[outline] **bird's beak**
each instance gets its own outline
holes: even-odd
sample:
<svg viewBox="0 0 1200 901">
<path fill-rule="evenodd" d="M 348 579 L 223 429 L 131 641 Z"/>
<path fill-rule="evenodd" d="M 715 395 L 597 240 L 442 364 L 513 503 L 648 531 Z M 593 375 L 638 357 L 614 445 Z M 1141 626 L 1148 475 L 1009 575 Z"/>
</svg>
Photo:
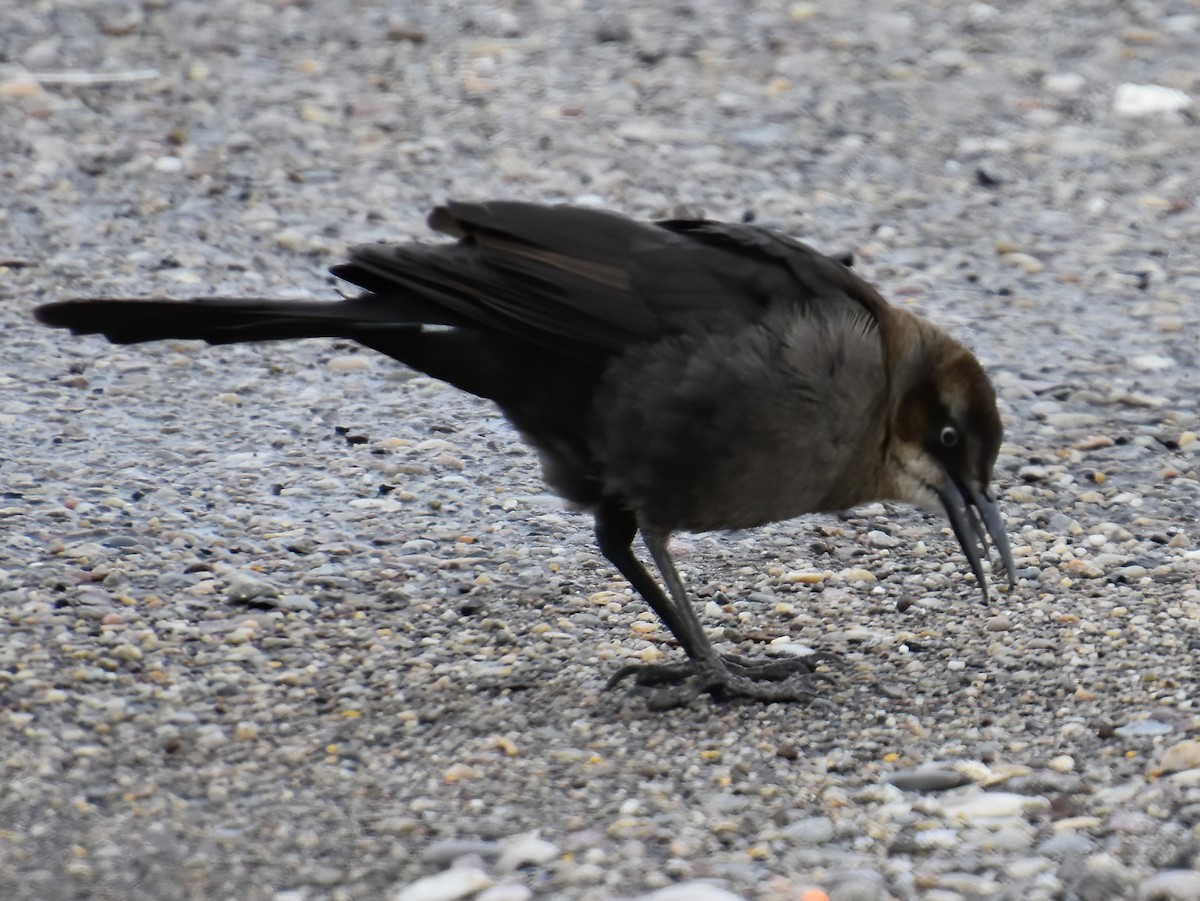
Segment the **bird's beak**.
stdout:
<svg viewBox="0 0 1200 901">
<path fill-rule="evenodd" d="M 986 555 L 989 538 L 1007 575 L 1010 586 L 1015 587 L 1015 568 L 1004 523 L 995 502 L 987 492 L 981 492 L 950 473 L 944 484 L 936 489 L 961 548 L 980 586 L 984 603 L 988 600 L 987 580 L 983 571 L 980 550 Z"/>
</svg>

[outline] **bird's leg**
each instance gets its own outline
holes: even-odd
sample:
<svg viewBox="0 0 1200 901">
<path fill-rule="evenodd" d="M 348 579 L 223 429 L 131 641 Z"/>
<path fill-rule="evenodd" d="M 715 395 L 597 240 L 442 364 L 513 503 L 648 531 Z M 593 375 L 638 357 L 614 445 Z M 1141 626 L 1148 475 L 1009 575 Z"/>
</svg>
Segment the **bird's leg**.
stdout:
<svg viewBox="0 0 1200 901">
<path fill-rule="evenodd" d="M 643 527 L 642 532 L 644 542 L 667 587 L 673 608 L 679 615 L 689 633 L 698 635 L 695 652 L 685 647 L 690 657 L 705 664 L 720 663 L 720 659 L 703 629 L 703 625 L 695 611 L 670 554 L 665 533 Z"/>
<path fill-rule="evenodd" d="M 608 503 L 596 512 L 596 534 L 601 551 L 644 598 L 679 642 L 690 659 L 686 664 L 664 665 L 635 665 L 624 667 L 609 680 L 611 686 L 632 675 L 639 686 L 662 686 L 674 682 L 670 687 L 656 689 L 648 702 L 658 709 L 685 704 L 700 694 L 707 692 L 727 697 L 738 696 L 771 701 L 808 699 L 814 694 L 811 684 L 812 666 L 802 658 L 755 663 L 736 657 L 723 658 L 715 651 L 690 601 L 667 548 L 665 533 L 646 528 L 641 529 L 645 543 L 667 586 L 670 596 L 665 593 L 633 553 L 632 542 L 638 523 L 631 512 Z"/>
<path fill-rule="evenodd" d="M 694 662 L 694 685 L 674 698 L 667 691 L 655 700 L 655 706 L 672 706 L 686 702 L 699 693 L 706 692 L 727 697 L 737 696 L 769 701 L 807 700 L 815 694 L 811 684 L 815 661 L 797 657 L 784 660 L 752 661 L 736 656 L 718 655 L 711 645 L 679 575 L 669 551 L 666 533 L 642 527 L 643 539 L 668 588 L 675 609 L 703 639 L 702 655 L 690 655 Z"/>
<path fill-rule="evenodd" d="M 702 655 L 705 645 L 711 654 L 711 646 L 697 620 L 693 627 L 679 616 L 674 605 L 633 552 L 632 544 L 637 532 L 637 522 L 633 513 L 615 504 L 605 503 L 595 512 L 595 528 L 598 545 L 601 551 L 650 606 L 684 649 L 690 660 Z M 687 677 L 691 670 L 687 665 L 650 667 L 632 666 L 623 668 L 607 683 L 610 688 L 629 675 L 639 674 L 639 681 L 677 681 Z M 652 669 L 658 675 L 655 680 L 649 676 Z"/>
</svg>

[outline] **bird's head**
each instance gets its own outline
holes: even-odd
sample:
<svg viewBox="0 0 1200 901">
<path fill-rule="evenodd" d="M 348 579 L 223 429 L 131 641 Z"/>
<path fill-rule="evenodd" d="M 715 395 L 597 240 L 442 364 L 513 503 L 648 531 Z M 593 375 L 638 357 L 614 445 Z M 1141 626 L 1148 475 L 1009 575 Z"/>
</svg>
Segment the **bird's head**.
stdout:
<svg viewBox="0 0 1200 901">
<path fill-rule="evenodd" d="M 892 372 L 893 395 L 888 450 L 890 474 L 898 497 L 927 508 L 942 507 L 987 601 L 988 594 L 980 550 L 986 556 L 989 537 L 1011 582 L 1015 584 L 1015 571 L 1006 531 L 991 489 L 992 471 L 1003 435 L 994 389 L 982 366 L 967 348 L 943 332 L 915 317 L 906 317 L 911 325 L 905 329 Z"/>
</svg>

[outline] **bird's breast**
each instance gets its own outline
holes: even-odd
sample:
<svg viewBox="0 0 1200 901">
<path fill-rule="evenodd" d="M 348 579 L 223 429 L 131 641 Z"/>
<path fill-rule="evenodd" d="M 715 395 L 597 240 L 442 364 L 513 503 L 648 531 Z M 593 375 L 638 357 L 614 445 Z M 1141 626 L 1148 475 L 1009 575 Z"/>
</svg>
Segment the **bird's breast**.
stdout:
<svg viewBox="0 0 1200 901">
<path fill-rule="evenodd" d="M 873 446 L 882 446 L 887 389 L 880 338 L 858 316 L 839 318 L 794 317 L 752 324 L 736 334 L 678 336 L 633 349 L 608 367 L 597 403 L 591 438 L 607 492 L 619 495 L 643 517 L 663 528 L 695 530 L 738 529 L 852 505 L 871 492 Z"/>
</svg>

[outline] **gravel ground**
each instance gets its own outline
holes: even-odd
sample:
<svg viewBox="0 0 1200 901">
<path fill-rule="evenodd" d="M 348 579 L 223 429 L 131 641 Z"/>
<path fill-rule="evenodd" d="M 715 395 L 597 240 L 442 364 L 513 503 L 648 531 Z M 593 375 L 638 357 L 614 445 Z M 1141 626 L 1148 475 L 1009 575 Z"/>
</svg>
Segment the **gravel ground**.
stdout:
<svg viewBox="0 0 1200 901">
<path fill-rule="evenodd" d="M 1200 107 L 1171 109 L 1200 94 L 1200 16 L 1191 0 L 753 2 L 333 2 L 31 0 L 0 11 L 0 317 L 5 333 L 0 418 L 6 451 L 0 465 L 0 896 L 9 899 L 614 899 L 917 899 L 1200 899 L 1200 622 L 1198 490 Z M 725 646 L 832 649 L 846 659 L 819 706 L 699 704 L 659 714 L 603 682 L 623 663 L 678 653 L 592 545 L 588 522 L 546 495 L 533 460 L 492 408 L 345 343 L 216 348 L 184 343 L 118 348 L 35 327 L 32 305 L 73 295 L 334 295 L 325 269 L 349 243 L 424 234 L 423 211 L 446 196 L 593 202 L 645 217 L 697 210 L 726 219 L 749 212 L 829 250 L 853 250 L 866 277 L 970 342 L 996 379 L 1008 432 L 997 471 L 1021 580 L 985 608 L 941 520 L 884 506 L 731 535 L 682 536 L 675 546 L 707 622 Z"/>
</svg>

